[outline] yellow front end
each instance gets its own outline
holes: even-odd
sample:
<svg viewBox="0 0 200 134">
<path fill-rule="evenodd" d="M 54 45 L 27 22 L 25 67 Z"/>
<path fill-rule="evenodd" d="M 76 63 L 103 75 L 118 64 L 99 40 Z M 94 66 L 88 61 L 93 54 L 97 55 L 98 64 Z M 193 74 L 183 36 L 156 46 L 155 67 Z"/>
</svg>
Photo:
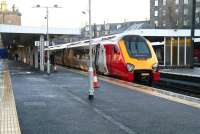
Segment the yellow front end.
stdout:
<svg viewBox="0 0 200 134">
<path fill-rule="evenodd" d="M 133 64 L 135 68 L 134 67 L 134 71 L 139 70 L 137 71 L 142 70 L 150 70 L 148 71 L 152 70 L 150 71 L 154 70 L 152 68 L 154 64 L 158 63 L 158 61 L 156 55 L 150 42 L 146 40 L 151 53 L 151 57 L 149 58 L 145 58 L 141 59 L 132 57 L 130 57 L 126 48 L 125 43 L 123 39 L 122 38 L 119 42 L 119 46 L 121 50 L 126 64 L 128 63 Z"/>
</svg>

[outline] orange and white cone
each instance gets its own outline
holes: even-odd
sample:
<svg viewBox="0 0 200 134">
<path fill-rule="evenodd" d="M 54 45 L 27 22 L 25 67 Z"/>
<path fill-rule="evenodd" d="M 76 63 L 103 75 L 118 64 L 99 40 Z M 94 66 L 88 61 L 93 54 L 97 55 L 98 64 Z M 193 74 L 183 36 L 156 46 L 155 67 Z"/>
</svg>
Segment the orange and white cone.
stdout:
<svg viewBox="0 0 200 134">
<path fill-rule="evenodd" d="M 95 88 L 99 88 L 100 86 L 100 85 L 97 78 L 96 71 L 94 71 L 93 74 L 93 87 Z"/>
</svg>

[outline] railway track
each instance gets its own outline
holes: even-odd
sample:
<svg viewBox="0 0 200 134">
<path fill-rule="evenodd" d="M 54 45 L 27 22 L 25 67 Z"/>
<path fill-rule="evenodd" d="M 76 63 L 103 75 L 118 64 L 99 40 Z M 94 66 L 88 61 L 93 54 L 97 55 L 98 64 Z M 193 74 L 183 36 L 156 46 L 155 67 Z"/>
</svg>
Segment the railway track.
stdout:
<svg viewBox="0 0 200 134">
<path fill-rule="evenodd" d="M 200 86 L 198 87 L 199 84 L 197 83 L 188 82 L 177 80 L 172 80 L 164 78 L 161 78 L 161 80 L 159 82 L 151 84 L 153 85 L 151 86 L 149 86 L 148 82 L 133 82 L 136 84 L 140 85 L 141 88 L 150 87 L 151 87 L 165 91 L 169 91 L 175 93 L 184 95 L 197 98 L 200 98 Z M 102 77 L 102 75 L 99 76 Z M 105 77 L 104 75 L 103 77 Z M 115 77 L 114 79 L 116 79 Z"/>
<path fill-rule="evenodd" d="M 189 80 L 189 78 L 185 79 L 186 80 L 182 79 L 181 80 L 174 77 L 171 80 L 169 77 L 165 78 L 162 78 L 165 76 L 161 75 L 161 78 L 159 82 L 153 83 L 151 87 L 156 88 L 163 90 L 172 92 L 180 94 L 197 98 L 200 98 L 200 84 L 196 78 L 194 81 L 194 77 L 192 80 Z M 143 88 L 145 88 L 141 86 L 145 86 L 150 87 L 147 81 L 142 81 L 144 82 L 133 82 L 139 85 Z M 109 76 L 98 75 L 101 77 L 107 77 Z M 113 77 L 108 77 L 111 78 Z M 113 78 L 116 79 L 118 78 Z"/>
<path fill-rule="evenodd" d="M 172 79 L 164 78 L 161 77 L 161 78 L 160 82 L 153 85 L 153 87 L 158 88 L 169 91 L 182 94 L 189 96 L 196 97 L 196 98 L 200 98 L 200 84 L 194 82 L 184 81 Z"/>
</svg>

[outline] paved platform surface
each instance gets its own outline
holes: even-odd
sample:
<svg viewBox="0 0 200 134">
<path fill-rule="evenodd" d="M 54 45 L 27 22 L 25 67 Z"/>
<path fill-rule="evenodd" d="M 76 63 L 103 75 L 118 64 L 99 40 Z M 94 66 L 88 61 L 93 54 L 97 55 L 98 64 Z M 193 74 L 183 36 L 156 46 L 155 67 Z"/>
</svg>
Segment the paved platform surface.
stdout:
<svg viewBox="0 0 200 134">
<path fill-rule="evenodd" d="M 15 97 L 21 130 L 22 134 L 200 134 L 200 109 L 195 108 L 143 93 L 136 91 L 132 91 L 116 85 L 100 81 L 101 88 L 96 91 L 95 99 L 93 102 L 89 102 L 87 98 L 88 92 L 88 80 L 86 76 L 71 72 L 64 69 L 60 70 L 56 73 L 54 73 L 49 76 L 43 73 L 34 70 L 27 66 L 12 62 L 9 62 L 9 66 L 11 75 L 13 89 Z"/>
<path fill-rule="evenodd" d="M 187 76 L 196 77 L 200 78 L 200 68 L 188 69 L 184 68 L 180 68 L 178 69 L 161 69 L 161 73 L 176 74 L 176 75 Z"/>
</svg>

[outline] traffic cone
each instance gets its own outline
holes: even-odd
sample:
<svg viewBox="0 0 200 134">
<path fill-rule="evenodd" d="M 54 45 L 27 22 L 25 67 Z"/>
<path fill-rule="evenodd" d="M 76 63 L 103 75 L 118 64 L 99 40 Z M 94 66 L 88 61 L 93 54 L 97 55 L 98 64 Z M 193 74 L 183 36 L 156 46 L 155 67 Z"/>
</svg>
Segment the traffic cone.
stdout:
<svg viewBox="0 0 200 134">
<path fill-rule="evenodd" d="M 93 74 L 93 87 L 95 88 L 99 88 L 100 86 L 99 82 L 98 81 L 96 71 L 94 71 Z"/>
</svg>

